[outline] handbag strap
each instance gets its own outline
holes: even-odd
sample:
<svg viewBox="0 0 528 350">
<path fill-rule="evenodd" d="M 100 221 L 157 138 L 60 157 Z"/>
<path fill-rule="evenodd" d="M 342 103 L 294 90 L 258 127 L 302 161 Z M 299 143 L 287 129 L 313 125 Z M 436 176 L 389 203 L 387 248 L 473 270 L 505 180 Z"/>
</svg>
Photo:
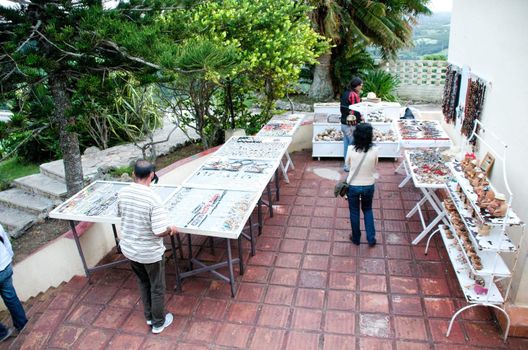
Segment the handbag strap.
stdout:
<svg viewBox="0 0 528 350">
<path fill-rule="evenodd" d="M 360 161 L 360 162 L 354 171 L 351 178 L 350 177 L 350 182 L 348 182 L 349 185 L 358 173 L 361 166 L 366 157 L 367 153 L 368 152 L 364 152 L 363 156 Z"/>
</svg>

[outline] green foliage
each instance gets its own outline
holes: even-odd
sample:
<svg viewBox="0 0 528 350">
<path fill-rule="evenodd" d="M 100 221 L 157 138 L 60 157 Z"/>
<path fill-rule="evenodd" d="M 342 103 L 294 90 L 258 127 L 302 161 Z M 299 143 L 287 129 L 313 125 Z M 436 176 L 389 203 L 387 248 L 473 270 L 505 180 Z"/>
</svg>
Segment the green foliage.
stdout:
<svg viewBox="0 0 528 350">
<path fill-rule="evenodd" d="M 297 81 L 301 68 L 305 64 L 315 64 L 317 56 L 329 48 L 325 40 L 314 32 L 307 14 L 311 8 L 298 2 L 287 0 L 226 0 L 224 1 L 209 1 L 198 6 L 192 14 L 193 23 L 190 27 L 193 31 L 206 34 L 210 39 L 226 45 L 231 45 L 237 48 L 238 64 L 231 74 L 232 78 L 241 74 L 250 77 L 244 81 L 250 84 L 251 89 L 262 94 L 266 98 L 263 102 L 263 113 L 269 117 L 272 111 L 274 101 L 285 94 L 290 87 Z"/>
<path fill-rule="evenodd" d="M 426 55 L 422 56 L 422 60 L 442 61 L 447 61 L 447 56 L 443 54 L 433 54 L 429 55 Z"/>
<path fill-rule="evenodd" d="M 372 68 L 372 61 L 365 52 L 368 47 L 376 47 L 383 58 L 395 57 L 398 51 L 412 45 L 412 26 L 415 22 L 418 15 L 431 13 L 426 6 L 430 0 L 311 0 L 307 2 L 315 6 L 311 17 L 318 32 L 331 40 L 334 45 L 332 52 L 332 59 L 333 69 L 331 76 L 333 82 L 334 92 L 338 93 L 347 84 L 351 77 L 365 70 Z"/>
<path fill-rule="evenodd" d="M 39 172 L 39 168 L 38 164 L 32 163 L 27 162 L 17 157 L 13 157 L 4 161 L 0 162 L 0 192 L 8 188 L 9 188 L 11 182 L 16 179 L 25 176 L 38 173 Z"/>
<path fill-rule="evenodd" d="M 133 170 L 132 166 L 125 166 L 116 168 L 110 170 L 110 175 L 114 177 L 119 177 L 125 173 L 131 176 L 132 176 Z"/>
<path fill-rule="evenodd" d="M 348 85 L 351 79 L 356 76 L 362 76 L 366 71 L 374 69 L 375 63 L 372 57 L 365 49 L 362 45 L 356 43 L 351 46 L 347 44 L 334 48 L 335 53 L 332 58 L 333 64 L 334 90 L 337 91 L 343 91 Z"/>
<path fill-rule="evenodd" d="M 363 86 L 363 92 L 365 95 L 369 92 L 374 92 L 377 96 L 383 100 L 388 101 L 397 101 L 396 90 L 400 83 L 397 77 L 381 69 L 377 69 L 375 70 L 367 71 L 363 76 L 364 83 Z"/>
</svg>

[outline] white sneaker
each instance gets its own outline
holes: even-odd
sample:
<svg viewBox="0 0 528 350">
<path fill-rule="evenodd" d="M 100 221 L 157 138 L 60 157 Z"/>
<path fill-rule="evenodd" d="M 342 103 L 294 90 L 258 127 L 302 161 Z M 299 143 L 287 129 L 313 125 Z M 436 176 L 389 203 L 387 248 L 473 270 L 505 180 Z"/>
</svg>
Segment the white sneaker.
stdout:
<svg viewBox="0 0 528 350">
<path fill-rule="evenodd" d="M 161 332 L 173 322 L 173 316 L 171 313 L 167 313 L 165 317 L 165 320 L 163 325 L 158 327 L 152 327 L 152 333 L 157 334 L 161 333 Z"/>
<path fill-rule="evenodd" d="M 152 320 L 146 320 L 146 324 L 149 326 L 152 326 Z"/>
</svg>

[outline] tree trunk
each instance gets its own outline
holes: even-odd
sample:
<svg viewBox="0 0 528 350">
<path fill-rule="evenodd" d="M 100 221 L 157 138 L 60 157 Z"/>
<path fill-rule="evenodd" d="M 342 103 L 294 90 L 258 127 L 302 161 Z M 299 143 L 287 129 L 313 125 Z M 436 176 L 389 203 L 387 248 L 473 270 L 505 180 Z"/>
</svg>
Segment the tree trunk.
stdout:
<svg viewBox="0 0 528 350">
<path fill-rule="evenodd" d="M 313 81 L 309 91 L 309 96 L 317 100 L 324 100 L 331 99 L 334 95 L 332 84 L 331 75 L 330 69 L 331 69 L 330 61 L 331 59 L 331 53 L 326 53 L 319 57 L 318 60 L 319 64 L 316 65 L 315 68 Z"/>
<path fill-rule="evenodd" d="M 76 133 L 71 130 L 75 123 L 75 118 L 67 115 L 67 113 L 70 108 L 70 100 L 66 93 L 66 85 L 64 81 L 55 78 L 51 80 L 51 86 L 55 109 L 53 114 L 50 119 L 59 129 L 59 137 L 60 147 L 62 154 L 64 166 L 66 183 L 68 196 L 75 194 L 83 188 L 83 172 L 78 137 Z"/>
</svg>

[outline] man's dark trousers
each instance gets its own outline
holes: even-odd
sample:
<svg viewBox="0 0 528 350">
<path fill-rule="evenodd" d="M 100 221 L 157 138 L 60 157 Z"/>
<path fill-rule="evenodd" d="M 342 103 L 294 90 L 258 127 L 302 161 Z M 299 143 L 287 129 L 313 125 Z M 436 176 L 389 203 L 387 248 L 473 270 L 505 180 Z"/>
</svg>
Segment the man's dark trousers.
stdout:
<svg viewBox="0 0 528 350">
<path fill-rule="evenodd" d="M 163 325 L 165 320 L 165 309 L 164 305 L 165 291 L 165 265 L 163 257 L 160 261 L 148 264 L 144 264 L 133 261 L 131 261 L 131 266 L 137 278 L 138 283 L 144 308 L 144 315 L 147 320 L 152 320 L 152 327 L 159 327 Z"/>
</svg>

